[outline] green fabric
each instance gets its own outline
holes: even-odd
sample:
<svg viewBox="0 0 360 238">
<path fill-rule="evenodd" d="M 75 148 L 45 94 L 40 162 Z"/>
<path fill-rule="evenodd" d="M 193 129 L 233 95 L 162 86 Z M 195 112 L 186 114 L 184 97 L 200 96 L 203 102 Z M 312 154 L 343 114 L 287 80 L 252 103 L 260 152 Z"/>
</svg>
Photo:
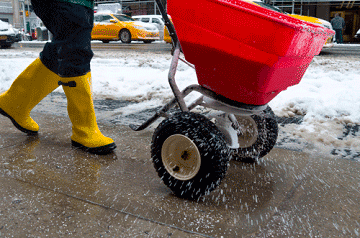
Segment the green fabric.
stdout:
<svg viewBox="0 0 360 238">
<path fill-rule="evenodd" d="M 94 9 L 94 0 L 57 0 L 63 2 L 67 2 L 80 5 L 93 9 Z"/>
</svg>

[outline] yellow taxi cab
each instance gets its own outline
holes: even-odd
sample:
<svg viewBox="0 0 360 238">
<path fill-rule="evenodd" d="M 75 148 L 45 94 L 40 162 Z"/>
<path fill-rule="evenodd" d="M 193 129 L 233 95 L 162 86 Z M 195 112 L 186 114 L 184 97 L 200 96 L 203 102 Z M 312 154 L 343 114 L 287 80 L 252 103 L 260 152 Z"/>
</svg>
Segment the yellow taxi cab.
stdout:
<svg viewBox="0 0 360 238">
<path fill-rule="evenodd" d="M 153 24 L 136 21 L 132 18 L 126 15 L 122 14 L 114 14 L 110 12 L 97 12 L 94 16 L 94 26 L 91 35 L 92 40 L 99 40 L 104 43 L 108 43 L 111 41 L 120 41 L 124 43 L 129 43 L 132 41 L 142 41 L 145 43 L 150 43 L 156 40 L 160 40 L 159 31 L 157 27 Z"/>
<path fill-rule="evenodd" d="M 292 14 L 287 14 L 295 18 L 312 23 L 325 27 L 329 29 L 333 30 L 331 23 L 325 20 L 319 18 L 307 16 Z M 334 45 L 333 40 L 333 36 L 332 36 L 328 38 L 323 47 L 325 48 L 329 48 L 333 46 Z"/>
<path fill-rule="evenodd" d="M 172 43 L 172 40 L 168 30 L 166 26 L 164 24 L 164 36 L 163 40 L 167 43 Z M 168 16 L 171 22 L 171 18 L 168 14 Z"/>
<path fill-rule="evenodd" d="M 280 9 L 271 5 L 265 3 L 260 0 L 242 0 L 244 1 L 255 4 L 262 7 L 279 12 L 283 13 L 298 19 L 308 22 L 328 28 L 332 30 L 333 30 L 330 22 L 327 21 L 319 18 L 307 16 L 299 15 L 295 14 L 291 14 L 284 12 Z M 333 46 L 333 36 L 332 36 L 328 38 L 323 47 L 325 48 L 329 48 Z"/>
<path fill-rule="evenodd" d="M 171 43 L 172 41 L 171 37 L 170 36 L 169 32 L 166 26 L 164 28 L 164 41 L 167 43 Z"/>
</svg>

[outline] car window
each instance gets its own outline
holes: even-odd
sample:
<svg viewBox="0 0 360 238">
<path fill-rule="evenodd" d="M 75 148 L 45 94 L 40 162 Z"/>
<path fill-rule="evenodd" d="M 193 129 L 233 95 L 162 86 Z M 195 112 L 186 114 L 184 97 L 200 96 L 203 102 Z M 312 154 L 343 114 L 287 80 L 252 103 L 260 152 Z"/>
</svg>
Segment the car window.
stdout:
<svg viewBox="0 0 360 238">
<path fill-rule="evenodd" d="M 101 15 L 95 15 L 94 18 L 94 22 L 100 22 L 102 17 Z"/>
<path fill-rule="evenodd" d="M 142 18 L 141 21 L 144 22 L 148 22 L 146 23 L 150 22 L 150 18 Z"/>
<path fill-rule="evenodd" d="M 130 17 L 125 15 L 115 14 L 114 13 L 114 17 L 118 19 L 119 21 L 128 22 L 135 21 L 134 19 Z"/>
<path fill-rule="evenodd" d="M 102 17 L 101 22 L 104 23 L 110 23 L 110 20 L 114 18 L 113 17 L 109 15 L 105 15 L 103 16 Z"/>
<path fill-rule="evenodd" d="M 283 13 L 283 11 L 281 9 L 271 5 L 264 3 L 260 1 L 256 1 L 255 3 L 262 7 L 278 12 Z"/>
<path fill-rule="evenodd" d="M 153 18 L 152 21 L 152 23 L 162 24 L 162 23 L 159 19 L 155 18 Z"/>
<path fill-rule="evenodd" d="M 0 20 L 0 30 L 4 30 L 4 31 L 8 29 L 9 28 L 9 24 L 6 22 Z"/>
</svg>

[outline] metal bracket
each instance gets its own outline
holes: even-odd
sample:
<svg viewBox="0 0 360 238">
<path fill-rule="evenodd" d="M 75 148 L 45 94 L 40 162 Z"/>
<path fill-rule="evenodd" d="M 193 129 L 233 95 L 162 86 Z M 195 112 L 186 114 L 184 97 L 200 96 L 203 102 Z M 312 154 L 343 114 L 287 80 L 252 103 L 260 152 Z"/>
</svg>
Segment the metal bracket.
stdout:
<svg viewBox="0 0 360 238">
<path fill-rule="evenodd" d="M 58 85 L 66 86 L 71 87 L 76 87 L 76 82 L 74 81 L 70 81 L 67 83 L 63 83 L 65 82 L 58 81 Z"/>
</svg>

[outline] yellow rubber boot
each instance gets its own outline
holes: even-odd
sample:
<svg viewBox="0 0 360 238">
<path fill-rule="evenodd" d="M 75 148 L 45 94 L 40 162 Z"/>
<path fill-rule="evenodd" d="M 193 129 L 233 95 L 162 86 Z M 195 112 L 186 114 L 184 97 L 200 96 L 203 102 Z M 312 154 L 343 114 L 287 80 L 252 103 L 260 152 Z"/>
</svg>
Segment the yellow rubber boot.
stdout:
<svg viewBox="0 0 360 238">
<path fill-rule="evenodd" d="M 37 134 L 39 127 L 37 123 L 30 117 L 30 112 L 41 100 L 58 87 L 58 82 L 59 76 L 51 71 L 42 63 L 40 59 L 37 59 L 32 63 L 17 77 L 8 90 L 0 95 L 0 114 L 10 118 L 15 127 L 21 131 L 31 135 Z"/>
<path fill-rule="evenodd" d="M 97 124 L 96 119 L 92 97 L 91 86 L 91 72 L 83 76 L 66 78 L 62 78 L 58 85 L 62 85 L 67 98 L 68 106 L 67 106 L 70 119 L 72 123 L 72 145 L 90 153 L 99 154 L 107 154 L 113 151 L 116 147 L 114 141 L 110 138 L 104 136 L 100 131 Z"/>
</svg>

